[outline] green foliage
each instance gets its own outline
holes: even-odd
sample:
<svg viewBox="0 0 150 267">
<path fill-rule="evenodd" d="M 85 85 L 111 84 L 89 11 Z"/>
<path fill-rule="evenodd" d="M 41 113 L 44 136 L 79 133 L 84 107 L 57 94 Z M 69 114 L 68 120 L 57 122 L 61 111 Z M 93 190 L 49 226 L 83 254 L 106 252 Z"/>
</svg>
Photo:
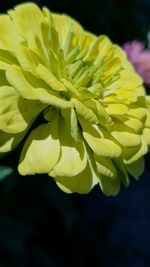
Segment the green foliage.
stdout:
<svg viewBox="0 0 150 267">
<path fill-rule="evenodd" d="M 11 167 L 5 166 L 0 166 L 0 182 L 13 172 L 13 169 Z"/>
</svg>

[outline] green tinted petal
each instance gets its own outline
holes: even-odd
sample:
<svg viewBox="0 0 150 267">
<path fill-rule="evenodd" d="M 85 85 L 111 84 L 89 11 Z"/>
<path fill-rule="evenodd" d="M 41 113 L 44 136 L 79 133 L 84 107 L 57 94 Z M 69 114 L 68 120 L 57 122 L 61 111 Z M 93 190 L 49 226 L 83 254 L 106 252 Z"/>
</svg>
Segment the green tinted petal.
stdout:
<svg viewBox="0 0 150 267">
<path fill-rule="evenodd" d="M 140 175 L 144 172 L 144 158 L 142 158 L 144 157 L 140 158 L 136 161 L 130 164 L 127 164 L 126 166 L 127 170 L 129 173 L 130 174 L 136 179 L 138 179 Z"/>
<path fill-rule="evenodd" d="M 78 124 L 76 114 L 74 108 L 70 108 L 72 109 L 66 109 L 62 110 L 61 114 L 65 120 L 65 123 L 68 130 L 73 138 L 77 141 L 78 141 Z"/>
<path fill-rule="evenodd" d="M 104 157 L 103 157 L 95 155 L 94 154 L 97 168 L 97 172 L 101 175 L 112 179 L 113 181 L 116 178 L 117 174 L 116 168 L 115 167 L 111 159 L 107 157 L 108 158 Z"/>
<path fill-rule="evenodd" d="M 14 149 L 21 141 L 24 137 L 26 133 L 26 131 L 22 132 L 18 134 L 11 134 L 1 131 L 0 132 L 0 152 L 3 153 L 8 152 Z"/>
<path fill-rule="evenodd" d="M 12 54 L 10 51 L 6 50 L 0 49 L 0 70 L 8 70 L 6 69 L 10 66 L 8 65 L 17 64 L 17 60 L 16 59 Z"/>
<path fill-rule="evenodd" d="M 83 118 L 90 123 L 92 123 L 93 124 L 98 122 L 97 118 L 93 111 L 92 110 L 88 108 L 83 104 L 79 100 L 72 98 L 72 103 L 74 103 L 76 110 L 77 114 Z"/>
<path fill-rule="evenodd" d="M 119 193 L 120 187 L 120 180 L 121 179 L 117 178 L 114 180 L 109 179 L 108 177 L 103 176 L 99 176 L 99 182 L 102 192 L 107 196 L 115 196 Z"/>
<path fill-rule="evenodd" d="M 138 133 L 142 130 L 143 126 L 143 123 L 139 120 L 135 118 L 129 118 L 128 120 L 124 122 L 125 125 L 131 128 L 137 133 Z"/>
<path fill-rule="evenodd" d="M 127 186 L 125 187 L 129 186 L 129 181 L 130 183 L 127 171 L 124 164 L 123 165 L 123 161 L 120 159 L 113 159 L 113 162 L 116 167 L 117 171 L 117 177 L 120 179 L 124 186 Z"/>
<path fill-rule="evenodd" d="M 91 99 L 85 102 L 86 106 L 92 109 L 97 116 L 98 119 L 100 124 L 107 126 L 112 126 L 113 123 L 111 118 L 107 112 L 107 111 L 100 102 L 101 101 L 97 101 L 95 100 Z"/>
<path fill-rule="evenodd" d="M 134 162 L 134 161 L 138 161 L 137 160 L 148 152 L 148 147 L 143 138 L 142 139 L 141 145 L 138 150 L 139 151 L 135 151 L 137 152 L 133 155 L 131 155 L 133 156 L 127 159 L 124 159 L 124 163 L 126 164 L 130 164 Z"/>
</svg>

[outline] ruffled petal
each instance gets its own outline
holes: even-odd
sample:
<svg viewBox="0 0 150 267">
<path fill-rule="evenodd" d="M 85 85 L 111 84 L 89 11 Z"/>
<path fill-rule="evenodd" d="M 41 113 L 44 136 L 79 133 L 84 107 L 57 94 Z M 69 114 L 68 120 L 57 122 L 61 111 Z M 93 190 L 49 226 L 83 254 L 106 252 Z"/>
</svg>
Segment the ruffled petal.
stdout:
<svg viewBox="0 0 150 267">
<path fill-rule="evenodd" d="M 27 32 L 32 31 L 38 35 L 42 34 L 41 33 L 40 28 L 40 24 L 42 17 L 42 13 L 40 9 L 36 4 L 32 3 L 24 3 L 24 4 L 16 6 L 14 10 L 10 10 L 8 13 L 13 21 L 14 26 L 15 24 L 16 30 L 20 35 L 25 36 Z"/>
</svg>

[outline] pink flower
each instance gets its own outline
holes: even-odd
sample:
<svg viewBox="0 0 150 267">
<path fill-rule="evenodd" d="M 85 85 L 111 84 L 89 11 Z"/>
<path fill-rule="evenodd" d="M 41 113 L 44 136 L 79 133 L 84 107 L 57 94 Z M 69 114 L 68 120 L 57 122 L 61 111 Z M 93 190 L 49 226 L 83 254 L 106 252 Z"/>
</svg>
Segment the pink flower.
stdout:
<svg viewBox="0 0 150 267">
<path fill-rule="evenodd" d="M 144 49 L 144 44 L 141 42 L 137 41 L 133 41 L 131 42 L 125 43 L 123 46 L 123 48 L 127 54 L 128 59 L 131 61 L 134 67 L 137 72 L 142 78 L 144 82 L 147 86 L 150 86 L 150 50 L 146 49 Z"/>
</svg>

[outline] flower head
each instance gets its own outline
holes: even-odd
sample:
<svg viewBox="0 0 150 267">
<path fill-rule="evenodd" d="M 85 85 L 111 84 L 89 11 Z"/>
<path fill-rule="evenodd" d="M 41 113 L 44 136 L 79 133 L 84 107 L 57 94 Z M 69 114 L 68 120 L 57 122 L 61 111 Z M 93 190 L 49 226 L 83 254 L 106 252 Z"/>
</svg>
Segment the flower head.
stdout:
<svg viewBox="0 0 150 267">
<path fill-rule="evenodd" d="M 30 3 L 17 6 L 14 10 L 10 10 L 7 15 L 0 15 L 0 152 L 10 151 L 22 141 L 23 145 L 18 168 L 21 175 L 29 175 L 45 173 L 54 178 L 59 187 L 66 192 L 88 193 L 95 184 L 99 183 L 102 190 L 106 195 L 116 195 L 120 188 L 120 184 L 129 185 L 128 172 L 136 178 L 143 172 L 143 156 L 147 151 L 147 147 L 150 142 L 150 118 L 146 104 L 145 92 L 142 86 L 142 82 L 127 59 L 125 54 L 121 48 L 114 44 L 105 36 L 96 36 L 86 31 L 74 20 L 68 16 L 51 13 L 47 8 L 39 9 L 35 4 Z"/>
<path fill-rule="evenodd" d="M 132 63 L 134 67 L 137 72 L 142 78 L 144 82 L 147 86 L 150 86 L 150 50 L 148 50 L 144 49 L 144 46 L 142 42 L 136 41 L 132 41 L 134 42 L 129 42 L 125 44 L 124 45 L 123 47 L 127 54 L 128 58 Z"/>
</svg>

